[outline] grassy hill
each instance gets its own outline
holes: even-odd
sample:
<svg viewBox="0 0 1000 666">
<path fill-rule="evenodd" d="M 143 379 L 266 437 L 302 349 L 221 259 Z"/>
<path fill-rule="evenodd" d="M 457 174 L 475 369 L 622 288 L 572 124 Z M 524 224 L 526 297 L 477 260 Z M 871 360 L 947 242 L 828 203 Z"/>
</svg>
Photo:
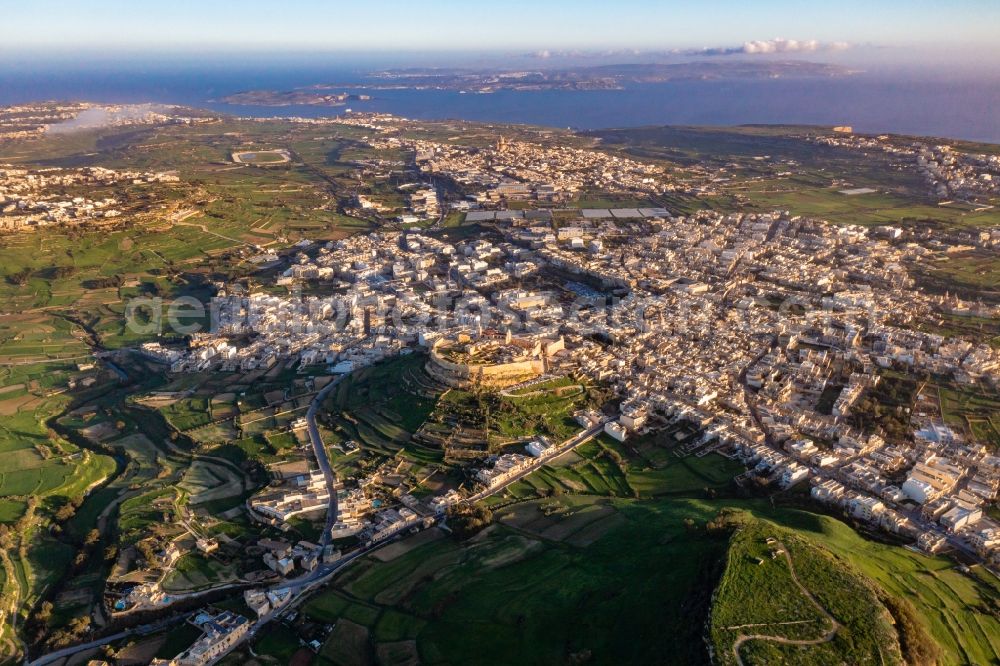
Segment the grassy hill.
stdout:
<svg viewBox="0 0 1000 666">
<path fill-rule="evenodd" d="M 718 664 L 764 664 L 768 663 L 803 664 L 903 664 L 904 659 L 893 616 L 881 600 L 886 594 L 873 582 L 808 539 L 764 521 L 750 520 L 735 533 L 730 543 L 725 572 L 716 590 L 711 615 L 711 643 Z M 925 646 L 931 643 L 924 633 L 920 640 Z"/>
</svg>

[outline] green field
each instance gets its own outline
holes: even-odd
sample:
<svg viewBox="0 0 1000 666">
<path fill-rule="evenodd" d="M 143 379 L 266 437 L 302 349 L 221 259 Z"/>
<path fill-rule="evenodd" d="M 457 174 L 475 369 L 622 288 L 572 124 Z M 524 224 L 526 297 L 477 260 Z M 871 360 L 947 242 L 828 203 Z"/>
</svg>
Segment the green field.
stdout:
<svg viewBox="0 0 1000 666">
<path fill-rule="evenodd" d="M 190 553 L 180 558 L 177 562 L 175 568 L 163 581 L 163 589 L 168 592 L 180 593 L 209 588 L 219 584 L 235 580 L 236 576 L 234 571 L 216 561 L 196 553 Z"/>
<path fill-rule="evenodd" d="M 273 623 L 256 638 L 254 645 L 254 650 L 257 654 L 272 658 L 283 664 L 290 664 L 293 656 L 302 646 L 289 629 L 277 623 Z"/>
<path fill-rule="evenodd" d="M 427 544 L 385 564 L 369 560 L 349 569 L 335 583 L 339 592 L 326 592 L 308 604 L 305 613 L 328 622 L 341 616 L 368 628 L 377 645 L 413 638 L 423 664 L 556 663 L 574 654 L 592 653 L 596 663 L 614 659 L 627 663 L 648 663 L 679 639 L 696 654 L 698 628 L 690 625 L 681 606 L 686 599 L 694 603 L 704 590 L 705 566 L 721 556 L 725 542 L 710 540 L 684 541 L 679 515 L 632 505 L 621 505 L 628 524 L 584 550 L 546 543 L 502 527 L 461 546 L 447 538 Z M 680 547 L 693 556 L 680 562 L 675 558 Z M 621 539 L 636 540 L 625 553 L 620 548 Z M 659 566 L 661 561 L 672 561 L 672 567 Z M 657 530 L 643 529 L 652 521 Z"/>
<path fill-rule="evenodd" d="M 63 411 L 70 402 L 68 395 L 53 393 L 78 373 L 74 363 L 62 361 L 38 362 L 27 360 L 39 354 L 46 356 L 53 353 L 52 347 L 38 348 L 39 340 L 57 340 L 71 329 L 53 321 L 51 328 L 41 327 L 34 335 L 6 337 L 2 352 L 8 359 L 19 358 L 18 365 L 0 365 L 0 523 L 11 527 L 0 569 L 0 594 L 16 612 L 23 613 L 37 603 L 51 586 L 63 576 L 74 556 L 73 548 L 53 537 L 49 530 L 54 510 L 72 499 L 78 499 L 117 470 L 114 458 L 81 448 L 49 428 L 48 421 Z M 27 322 L 13 317 L 4 322 L 5 331 L 22 331 Z M 62 357 L 65 349 L 54 354 Z"/>
<path fill-rule="evenodd" d="M 415 465 L 414 472 L 440 464 L 444 452 L 415 436 L 435 408 L 440 391 L 430 387 L 430 381 L 423 368 L 427 358 L 421 353 L 402 356 L 356 371 L 345 377 L 323 405 L 329 412 L 320 419 L 327 429 L 323 440 L 330 445 L 351 439 L 361 447 L 363 456 L 378 459 L 396 458 Z M 358 455 L 343 456 L 333 449 L 334 465 L 344 473 L 357 474 Z"/>
<path fill-rule="evenodd" d="M 939 206 L 921 197 L 881 192 L 852 196 L 842 195 L 837 187 L 823 187 L 813 182 L 791 179 L 781 188 L 776 188 L 773 182 L 757 187 L 734 190 L 749 197 L 761 209 L 786 209 L 798 214 L 820 218 L 835 223 L 877 225 L 883 224 L 914 223 L 918 221 L 932 220 L 946 226 L 965 227 L 991 226 L 1000 223 L 1000 214 L 995 211 L 965 212 Z"/>
<path fill-rule="evenodd" d="M 902 548 L 885 546 L 863 539 L 843 523 L 823 516 L 815 532 L 807 534 L 839 557 L 848 561 L 860 572 L 878 582 L 886 592 L 906 600 L 916 608 L 922 623 L 942 649 L 941 664 L 991 663 L 1000 652 L 1000 620 L 985 610 L 1000 596 L 1000 584 L 994 576 L 976 566 L 969 575 L 962 573 L 946 558 L 930 558 Z M 805 516 L 796 516 L 783 525 L 803 530 Z"/>
<path fill-rule="evenodd" d="M 574 412 L 585 406 L 587 398 L 585 388 L 570 381 L 558 380 L 537 385 L 512 395 L 501 397 L 497 406 L 492 412 L 493 418 L 491 425 L 504 437 L 522 437 L 540 433 L 548 435 L 558 441 L 566 440 L 581 429 L 572 416 Z"/>
</svg>

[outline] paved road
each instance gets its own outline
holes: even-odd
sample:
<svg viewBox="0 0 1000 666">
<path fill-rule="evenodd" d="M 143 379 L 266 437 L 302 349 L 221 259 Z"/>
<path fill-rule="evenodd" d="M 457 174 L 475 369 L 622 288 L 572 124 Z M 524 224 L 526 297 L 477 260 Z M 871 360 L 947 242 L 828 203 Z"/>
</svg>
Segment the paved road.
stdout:
<svg viewBox="0 0 1000 666">
<path fill-rule="evenodd" d="M 58 651 L 47 654 L 27 663 L 27 666 L 44 666 L 55 662 L 63 658 L 69 657 L 77 653 L 91 649 L 101 647 L 107 644 L 127 637 L 135 633 L 133 629 L 104 637 L 98 640 L 87 643 L 75 645 Z"/>
<path fill-rule="evenodd" d="M 326 565 L 321 565 L 315 570 L 298 578 L 284 581 L 272 587 L 277 588 L 288 588 L 295 590 L 294 595 L 287 604 L 258 618 L 244 637 L 235 643 L 225 652 L 206 664 L 206 666 L 211 666 L 222 659 L 239 645 L 254 638 L 269 622 L 276 619 L 302 602 L 313 589 L 323 584 L 341 569 L 359 558 L 408 534 L 408 529 L 399 534 L 371 546 L 358 549 L 345 556 L 336 562 Z M 68 650 L 77 651 L 82 648 L 76 647 Z"/>
<path fill-rule="evenodd" d="M 328 507 L 325 527 L 319 544 L 324 547 L 328 545 L 331 539 L 331 531 L 338 514 L 337 494 L 335 488 L 336 477 L 331 467 L 327 453 L 316 422 L 316 415 L 323 402 L 332 390 L 343 380 L 343 375 L 333 380 L 317 393 L 309 407 L 306 416 L 309 437 L 311 442 L 319 469 L 323 472 L 330 499 Z"/>
<path fill-rule="evenodd" d="M 155 632 L 184 620 L 188 614 L 178 615 L 153 623 L 136 627 L 86 643 L 76 645 L 41 656 L 30 662 L 25 662 L 27 666 L 45 666 L 85 650 L 101 647 L 115 641 L 134 635 L 143 635 Z"/>
</svg>

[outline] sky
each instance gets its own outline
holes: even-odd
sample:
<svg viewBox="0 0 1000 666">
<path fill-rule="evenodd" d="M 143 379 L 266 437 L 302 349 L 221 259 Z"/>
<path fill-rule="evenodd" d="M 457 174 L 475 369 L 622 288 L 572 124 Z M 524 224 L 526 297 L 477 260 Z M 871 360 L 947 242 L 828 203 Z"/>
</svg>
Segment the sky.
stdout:
<svg viewBox="0 0 1000 666">
<path fill-rule="evenodd" d="M 220 51 L 458 51 L 555 52 L 566 50 L 735 48 L 751 40 L 788 39 L 873 46 L 915 53 L 931 48 L 970 54 L 985 48 L 996 54 L 1000 27 L 1000 3 L 996 0 L 498 0 L 369 0 L 365 2 L 334 0 L 171 0 L 160 2 L 138 0 L 0 0 L 0 54 L 6 58 L 67 52 Z"/>
</svg>

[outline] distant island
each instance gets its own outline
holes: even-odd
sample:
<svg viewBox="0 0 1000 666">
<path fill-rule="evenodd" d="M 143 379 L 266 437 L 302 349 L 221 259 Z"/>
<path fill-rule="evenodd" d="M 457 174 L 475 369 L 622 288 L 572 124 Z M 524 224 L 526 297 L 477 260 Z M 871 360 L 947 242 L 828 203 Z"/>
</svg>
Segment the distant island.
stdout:
<svg viewBox="0 0 1000 666">
<path fill-rule="evenodd" d="M 351 87 L 433 89 L 478 92 L 492 92 L 498 90 L 536 91 L 545 90 L 612 90 L 624 88 L 627 84 L 660 83 L 672 81 L 814 77 L 837 77 L 853 74 L 851 70 L 836 65 L 799 61 L 757 62 L 743 61 L 699 62 L 672 64 L 625 64 L 579 67 L 575 68 L 505 71 L 488 70 L 419 68 L 387 70 L 371 74 L 377 83 Z"/>
<path fill-rule="evenodd" d="M 369 95 L 363 95 L 327 92 L 324 87 L 317 87 L 284 91 L 256 90 L 239 92 L 222 98 L 218 101 L 227 104 L 250 106 L 286 106 L 303 105 L 326 106 L 333 107 L 342 106 L 349 101 L 365 101 L 371 99 Z"/>
<path fill-rule="evenodd" d="M 552 90 L 620 90 L 631 84 L 663 83 L 672 81 L 715 80 L 736 80 L 849 76 L 854 71 L 832 64 L 797 61 L 758 62 L 744 61 L 713 62 L 700 61 L 674 64 L 624 64 L 555 69 L 523 70 L 479 70 L 459 68 L 415 68 L 384 70 L 368 74 L 367 80 L 350 83 L 318 84 L 287 91 L 256 90 L 239 92 L 219 99 L 221 103 L 249 106 L 282 106 L 305 105 L 336 107 L 351 101 L 366 101 L 372 98 L 368 95 L 331 91 L 347 89 L 383 90 L 392 89 L 433 90 L 484 93 L 506 90 L 528 92 Z"/>
</svg>

